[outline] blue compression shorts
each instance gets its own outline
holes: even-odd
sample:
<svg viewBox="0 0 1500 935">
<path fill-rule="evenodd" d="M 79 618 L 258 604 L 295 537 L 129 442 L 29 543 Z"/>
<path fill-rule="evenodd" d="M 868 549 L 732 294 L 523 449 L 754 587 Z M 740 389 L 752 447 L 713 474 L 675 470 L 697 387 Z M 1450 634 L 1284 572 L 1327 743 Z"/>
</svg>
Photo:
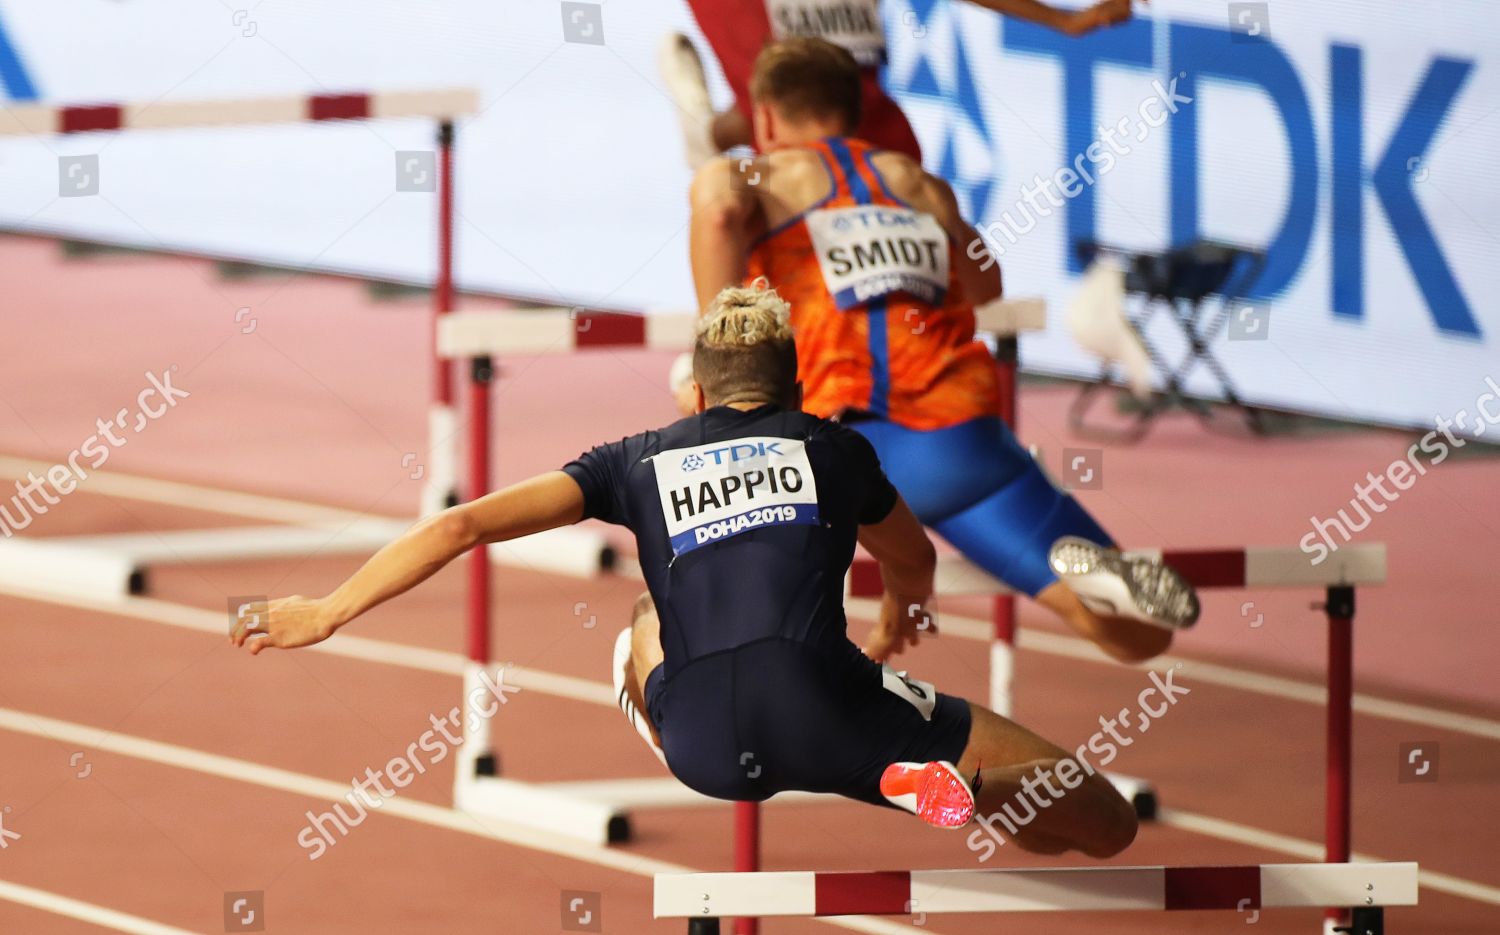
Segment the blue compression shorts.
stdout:
<svg viewBox="0 0 1500 935">
<path fill-rule="evenodd" d="M 1033 597 L 1057 579 L 1048 564 L 1048 550 L 1057 539 L 1071 534 L 1108 547 L 1115 544 L 1105 531 L 1071 496 L 1055 488 L 1000 418 L 980 418 L 942 429 L 921 432 L 882 420 L 869 418 L 846 421 L 874 445 L 886 474 L 921 521 L 938 532 L 971 561 L 1018 590 Z"/>
</svg>

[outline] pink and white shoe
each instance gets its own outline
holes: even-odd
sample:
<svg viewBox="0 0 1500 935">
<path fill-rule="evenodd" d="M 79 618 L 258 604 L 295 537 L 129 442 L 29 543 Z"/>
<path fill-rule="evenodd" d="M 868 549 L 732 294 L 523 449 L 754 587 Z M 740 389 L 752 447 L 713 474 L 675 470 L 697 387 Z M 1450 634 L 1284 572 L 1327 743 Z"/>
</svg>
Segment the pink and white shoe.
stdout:
<svg viewBox="0 0 1500 935">
<path fill-rule="evenodd" d="M 944 760 L 925 763 L 898 762 L 887 767 L 880 780 L 880 791 L 889 802 L 914 814 L 930 825 L 943 828 L 960 828 L 973 818 L 976 806 L 973 788 L 952 763 Z"/>
</svg>

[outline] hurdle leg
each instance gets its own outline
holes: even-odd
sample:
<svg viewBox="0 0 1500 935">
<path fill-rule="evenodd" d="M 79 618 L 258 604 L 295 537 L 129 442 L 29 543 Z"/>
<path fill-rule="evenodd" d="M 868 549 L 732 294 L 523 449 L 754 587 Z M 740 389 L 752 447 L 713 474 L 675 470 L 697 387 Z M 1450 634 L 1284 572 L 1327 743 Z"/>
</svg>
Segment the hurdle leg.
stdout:
<svg viewBox="0 0 1500 935">
<path fill-rule="evenodd" d="M 1383 916 L 1383 907 L 1377 906 L 1361 906 L 1350 909 L 1351 922 L 1346 931 L 1351 935 L 1384 935 Z"/>
<path fill-rule="evenodd" d="M 477 357 L 470 361 L 471 368 L 468 397 L 468 433 L 467 440 L 468 474 L 466 495 L 472 500 L 484 496 L 490 485 L 490 390 L 494 372 L 491 358 Z M 486 543 L 479 542 L 469 554 L 467 601 L 467 648 L 471 671 L 475 671 L 489 664 L 491 657 L 491 572 Z M 481 776 L 498 775 L 498 765 L 486 722 L 480 736 L 469 739 L 480 744 L 474 760 L 474 773 Z"/>
<path fill-rule="evenodd" d="M 695 918 L 689 920 L 688 931 L 689 935 L 720 935 L 719 919 L 715 918 Z"/>
<path fill-rule="evenodd" d="M 760 802 L 734 802 L 734 872 L 756 872 L 760 870 L 760 829 L 761 819 Z M 745 917 L 735 919 L 734 935 L 758 935 L 758 919 Z M 702 932 L 718 933 L 717 920 L 693 920 L 712 923 L 712 928 Z"/>
<path fill-rule="evenodd" d="M 994 628 L 990 659 L 990 684 L 989 705 L 992 710 L 1008 719 L 1014 717 L 1013 682 L 1016 636 L 1015 597 L 1010 594 L 1001 594 L 993 598 L 992 615 Z M 1015 432 L 1018 422 L 1018 391 L 1019 341 L 1016 335 L 997 335 L 994 356 L 1000 380 L 1000 417 Z"/>
<path fill-rule="evenodd" d="M 437 320 L 453 310 L 454 198 L 454 124 L 450 119 L 440 122 L 437 139 L 438 149 L 438 252 L 433 303 L 433 399 L 429 411 L 428 440 L 428 479 L 422 493 L 421 514 L 429 515 L 457 503 L 457 461 L 455 454 L 459 429 L 455 407 L 452 366 L 436 349 Z"/>
<path fill-rule="evenodd" d="M 1353 586 L 1335 585 L 1327 587 L 1325 609 L 1328 625 L 1328 672 L 1325 843 L 1325 862 L 1343 863 L 1348 862 L 1351 848 L 1351 776 L 1353 677 L 1353 636 L 1352 629 L 1355 607 L 1355 595 Z M 1346 915 L 1342 909 L 1330 909 L 1327 914 L 1329 929 Z"/>
</svg>

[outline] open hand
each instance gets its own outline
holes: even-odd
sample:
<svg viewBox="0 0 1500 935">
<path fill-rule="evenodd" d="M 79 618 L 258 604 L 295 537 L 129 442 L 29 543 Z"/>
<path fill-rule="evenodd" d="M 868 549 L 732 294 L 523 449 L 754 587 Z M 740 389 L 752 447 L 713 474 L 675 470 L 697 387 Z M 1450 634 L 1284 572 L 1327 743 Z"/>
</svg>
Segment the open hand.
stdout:
<svg viewBox="0 0 1500 935">
<path fill-rule="evenodd" d="M 230 636 L 231 643 L 237 647 L 248 646 L 252 655 L 270 647 L 287 649 L 311 645 L 325 640 L 337 629 L 323 599 L 313 599 L 297 595 L 264 603 L 256 602 L 245 605 L 240 610 Z"/>
<path fill-rule="evenodd" d="M 886 592 L 882 598 L 879 622 L 867 638 L 863 653 L 873 660 L 882 663 L 905 650 L 908 645 L 916 646 L 923 635 L 937 635 L 935 619 L 925 605 L 925 599 L 915 599 Z"/>
</svg>

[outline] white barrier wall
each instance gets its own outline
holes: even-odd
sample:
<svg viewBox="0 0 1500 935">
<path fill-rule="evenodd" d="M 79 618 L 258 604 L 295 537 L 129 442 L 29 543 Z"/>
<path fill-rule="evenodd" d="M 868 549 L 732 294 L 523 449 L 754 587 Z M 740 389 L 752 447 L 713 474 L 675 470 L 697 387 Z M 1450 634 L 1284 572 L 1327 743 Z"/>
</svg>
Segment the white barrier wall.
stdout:
<svg viewBox="0 0 1500 935">
<path fill-rule="evenodd" d="M 1500 21 L 1485 0 L 1463 0 L 1421 10 L 1395 0 L 1311 4 L 1156 1 L 1130 26 L 1074 41 L 951 0 L 886 0 L 892 47 L 887 82 L 915 118 L 929 164 L 955 180 L 969 213 L 1002 250 L 1009 291 L 1065 303 L 1077 281 L 1070 243 L 1083 237 L 1148 249 L 1203 236 L 1270 247 L 1270 263 L 1244 340 L 1221 339 L 1216 351 L 1253 401 L 1412 427 L 1466 414 L 1457 432 L 1483 431 L 1481 411 L 1500 412 L 1486 378 L 1500 379 L 1495 243 L 1500 235 L 1500 181 L 1488 164 L 1500 141 Z M 459 277 L 462 286 L 568 304 L 650 309 L 688 305 L 685 184 L 673 111 L 655 76 L 654 47 L 666 29 L 691 29 L 684 5 L 634 0 L 562 4 L 553 0 L 260 3 L 243 12 L 189 0 L 81 0 L 82 7 L 0 0 L 0 104 L 34 93 L 53 102 L 180 100 L 385 87 L 480 86 L 485 112 L 460 126 Z M 0 140 L 0 226 L 413 280 L 430 279 L 434 264 L 433 194 L 396 189 L 402 152 L 431 150 L 432 128 L 417 121 Z M 1056 318 L 1051 332 L 1026 339 L 1028 366 L 1061 373 L 1092 373 Z M 1065 167 L 1086 170 L 1094 184 L 1058 177 L 1071 197 L 1038 195 L 1035 181 Z M 68 175 L 63 156 L 98 155 Z M 1108 150 L 1095 141 L 1099 127 L 1116 127 Z"/>
</svg>

